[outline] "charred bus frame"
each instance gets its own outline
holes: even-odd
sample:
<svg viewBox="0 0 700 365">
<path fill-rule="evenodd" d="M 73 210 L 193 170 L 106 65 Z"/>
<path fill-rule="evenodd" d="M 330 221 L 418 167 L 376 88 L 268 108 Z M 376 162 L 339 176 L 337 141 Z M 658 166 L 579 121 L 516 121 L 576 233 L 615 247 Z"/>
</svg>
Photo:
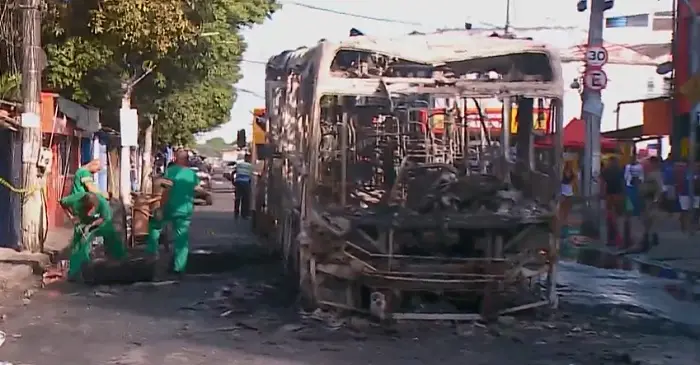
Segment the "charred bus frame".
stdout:
<svg viewBox="0 0 700 365">
<path fill-rule="evenodd" d="M 469 35 L 461 31 L 422 35 L 410 35 L 389 39 L 354 37 L 339 43 L 322 41 L 314 47 L 285 52 L 270 59 L 267 66 L 266 103 L 270 155 L 256 187 L 256 229 L 283 254 L 285 267 L 298 279 L 300 293 L 309 305 L 368 312 L 382 319 L 465 319 L 493 316 L 539 306 L 557 306 L 555 276 L 559 234 L 555 214 L 558 204 L 560 183 L 563 80 L 557 52 L 534 41 Z M 488 139 L 485 123 L 474 147 L 466 123 L 466 102 L 496 98 L 503 102 L 502 132 L 498 143 Z M 552 158 L 539 166 L 534 155 L 532 125 L 534 100 L 546 100 L 551 106 L 555 150 Z M 455 311 L 424 313 L 425 303 L 450 303 Z M 509 127 L 513 105 L 518 105 L 519 134 L 511 138 Z M 478 313 L 463 313 L 466 308 L 474 308 Z M 440 132 L 433 122 L 440 119 Z M 416 116 L 425 113 L 427 121 Z"/>
</svg>

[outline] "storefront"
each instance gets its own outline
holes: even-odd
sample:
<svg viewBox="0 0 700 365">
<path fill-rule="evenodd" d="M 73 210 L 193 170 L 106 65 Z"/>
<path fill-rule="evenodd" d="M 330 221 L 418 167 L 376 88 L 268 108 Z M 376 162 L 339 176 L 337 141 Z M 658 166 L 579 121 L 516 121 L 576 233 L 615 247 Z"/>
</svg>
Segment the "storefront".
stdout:
<svg viewBox="0 0 700 365">
<path fill-rule="evenodd" d="M 680 90 L 685 83 L 692 78 L 691 61 L 691 55 L 690 51 L 695 47 L 700 47 L 700 39 L 693 39 L 692 34 L 693 26 L 700 26 L 694 18 L 692 11 L 687 5 L 685 1 L 677 1 L 676 18 L 676 31 L 674 37 L 674 52 L 673 56 L 674 72 L 674 82 L 676 90 Z M 674 109 L 675 113 L 672 137 L 671 142 L 672 146 L 678 146 L 671 149 L 675 158 L 684 157 L 688 151 L 688 138 L 690 130 L 691 121 L 690 114 L 693 106 L 689 100 L 679 93 L 676 94 Z M 694 11 L 700 11 L 700 0 L 688 0 Z M 698 141 L 700 142 L 700 128 L 696 126 L 697 130 Z M 700 146 L 698 142 L 696 145 Z"/>
<path fill-rule="evenodd" d="M 20 226 L 20 196 L 12 191 L 8 186 L 16 187 L 21 185 L 19 170 L 21 163 L 21 157 L 17 152 L 22 148 L 14 148 L 19 144 L 20 128 L 18 124 L 17 105 L 10 102 L 0 101 L 0 215 L 0 247 L 13 247 L 19 242 Z"/>
</svg>

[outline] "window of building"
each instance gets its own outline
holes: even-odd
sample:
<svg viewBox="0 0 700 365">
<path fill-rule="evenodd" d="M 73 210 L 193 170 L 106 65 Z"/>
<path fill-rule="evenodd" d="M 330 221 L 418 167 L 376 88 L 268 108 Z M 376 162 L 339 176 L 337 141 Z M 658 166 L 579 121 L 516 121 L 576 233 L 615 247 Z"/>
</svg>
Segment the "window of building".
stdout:
<svg viewBox="0 0 700 365">
<path fill-rule="evenodd" d="M 612 28 L 635 27 L 648 27 L 649 23 L 649 14 L 639 14 L 635 15 L 615 17 L 606 18 L 605 23 L 606 28 Z"/>
<path fill-rule="evenodd" d="M 654 15 L 656 17 L 666 17 L 671 18 L 674 16 L 674 12 L 672 11 L 661 11 L 659 12 L 655 12 Z"/>
<path fill-rule="evenodd" d="M 652 30 L 655 31 L 672 31 L 674 26 L 674 23 L 672 18 L 654 18 L 652 24 Z"/>
<path fill-rule="evenodd" d="M 652 23 L 652 30 L 657 31 L 672 31 L 674 27 L 674 11 L 662 11 L 654 13 Z"/>
</svg>

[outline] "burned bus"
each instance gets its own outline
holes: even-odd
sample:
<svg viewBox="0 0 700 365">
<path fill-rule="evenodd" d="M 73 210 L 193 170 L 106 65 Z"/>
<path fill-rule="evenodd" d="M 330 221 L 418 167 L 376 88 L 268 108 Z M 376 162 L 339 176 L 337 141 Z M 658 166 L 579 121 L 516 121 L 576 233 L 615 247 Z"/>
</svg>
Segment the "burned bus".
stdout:
<svg viewBox="0 0 700 365">
<path fill-rule="evenodd" d="M 409 319 L 465 320 L 499 315 L 542 306 L 556 307 L 555 268 L 558 245 L 556 210 L 560 185 L 563 82 L 558 52 L 531 40 L 471 35 L 461 31 L 384 38 L 357 36 L 340 42 L 322 41 L 312 47 L 286 51 L 268 60 L 266 72 L 266 98 L 268 154 L 256 188 L 256 229 L 270 246 L 280 252 L 287 272 L 296 280 L 302 302 L 309 306 L 370 314 L 382 320 Z M 534 155 L 533 140 L 540 119 L 536 110 L 546 110 L 556 151 L 543 161 Z M 501 128 L 492 128 L 481 106 L 500 104 Z M 517 134 L 512 133 L 511 119 L 517 121 Z"/>
</svg>

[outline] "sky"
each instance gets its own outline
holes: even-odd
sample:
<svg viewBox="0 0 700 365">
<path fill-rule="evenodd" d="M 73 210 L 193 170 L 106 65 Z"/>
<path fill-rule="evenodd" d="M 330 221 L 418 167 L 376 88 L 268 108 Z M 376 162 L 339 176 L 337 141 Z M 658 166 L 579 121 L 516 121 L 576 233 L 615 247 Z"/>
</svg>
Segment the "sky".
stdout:
<svg viewBox="0 0 700 365">
<path fill-rule="evenodd" d="M 501 27 L 505 25 L 507 0 L 431 0 L 427 1 L 385 0 L 304 0 L 289 1 L 281 0 L 282 8 L 264 23 L 243 31 L 248 46 L 242 66 L 243 79 L 234 87 L 238 89 L 238 97 L 232 109 L 230 120 L 219 128 L 198 137 L 200 142 L 219 136 L 229 142 L 233 141 L 237 130 L 245 129 L 250 137 L 251 109 L 264 106 L 264 79 L 265 63 L 270 57 L 286 50 L 316 44 L 320 39 L 339 40 L 347 37 L 350 29 L 354 27 L 369 35 L 389 35 L 406 34 L 412 31 L 430 32 L 442 28 L 462 28 L 467 21 L 477 27 Z M 584 27 L 587 22 L 587 13 L 579 13 L 576 9 L 576 0 L 510 0 L 510 19 L 513 27 L 552 26 L 567 26 Z M 366 19 L 361 16 L 385 19 Z M 318 10 L 313 7 L 326 9 Z"/>
</svg>

